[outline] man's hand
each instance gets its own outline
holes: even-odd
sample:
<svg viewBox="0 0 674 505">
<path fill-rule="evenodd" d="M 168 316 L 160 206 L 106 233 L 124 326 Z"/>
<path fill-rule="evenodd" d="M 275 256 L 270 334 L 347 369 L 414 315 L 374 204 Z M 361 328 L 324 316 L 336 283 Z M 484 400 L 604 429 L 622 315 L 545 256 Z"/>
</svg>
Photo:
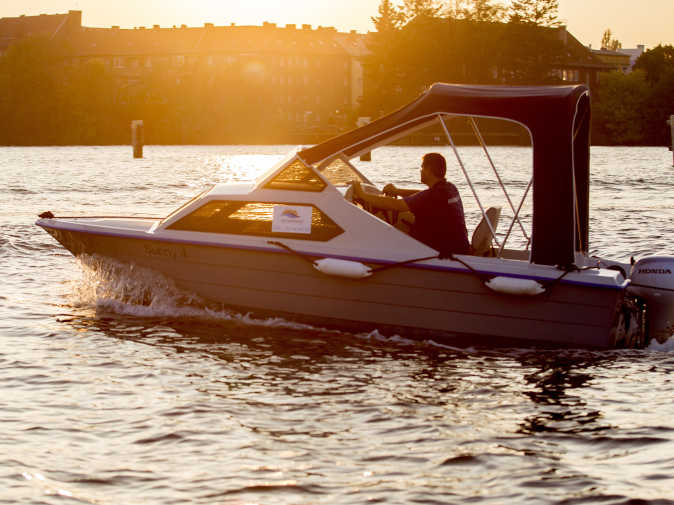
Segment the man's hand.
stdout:
<svg viewBox="0 0 674 505">
<path fill-rule="evenodd" d="M 390 183 L 383 187 L 383 193 L 388 196 L 392 196 L 394 197 L 398 195 L 398 189 L 394 184 Z"/>
<path fill-rule="evenodd" d="M 355 180 L 351 182 L 353 189 L 353 197 L 358 198 L 362 199 L 362 196 L 364 192 L 362 187 L 360 181 Z"/>
<path fill-rule="evenodd" d="M 363 205 L 366 210 L 373 209 L 403 211 L 407 211 L 410 210 L 404 200 L 388 197 L 377 193 L 369 192 L 364 189 L 359 181 L 352 181 L 353 195 L 353 200 L 359 200 Z"/>
</svg>

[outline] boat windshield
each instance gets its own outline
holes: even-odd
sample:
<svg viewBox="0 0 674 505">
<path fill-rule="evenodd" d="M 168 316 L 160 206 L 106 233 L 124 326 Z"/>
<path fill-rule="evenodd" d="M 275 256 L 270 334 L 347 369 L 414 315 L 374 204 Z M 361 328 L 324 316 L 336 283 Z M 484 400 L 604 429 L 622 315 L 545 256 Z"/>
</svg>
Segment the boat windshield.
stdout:
<svg viewBox="0 0 674 505">
<path fill-rule="evenodd" d="M 166 222 L 179 213 L 188 206 L 201 198 L 211 191 L 215 186 L 214 184 L 209 186 L 198 194 L 173 211 L 160 222 L 159 226 Z"/>
<path fill-rule="evenodd" d="M 318 171 L 334 186 L 346 186 L 353 181 L 357 181 L 362 183 L 371 184 L 371 182 L 346 159 L 339 156 L 338 157 L 328 160 L 318 167 Z"/>
</svg>

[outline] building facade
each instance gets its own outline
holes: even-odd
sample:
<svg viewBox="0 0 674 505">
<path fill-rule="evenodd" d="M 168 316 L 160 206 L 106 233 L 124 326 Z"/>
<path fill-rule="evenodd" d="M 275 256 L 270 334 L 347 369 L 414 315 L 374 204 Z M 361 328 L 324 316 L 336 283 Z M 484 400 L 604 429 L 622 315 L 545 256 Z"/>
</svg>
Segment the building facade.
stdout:
<svg viewBox="0 0 674 505">
<path fill-rule="evenodd" d="M 170 98 L 158 88 L 193 86 L 189 89 L 209 87 L 212 94 L 219 89 L 223 95 L 241 94 L 243 100 L 255 102 L 257 109 L 287 127 L 305 130 L 343 127 L 358 106 L 363 86 L 363 58 L 367 54 L 366 35 L 355 33 L 340 33 L 333 28 L 289 25 L 282 27 L 267 22 L 260 26 L 218 26 L 208 23 L 201 27 L 176 26 L 172 27 L 98 28 L 82 27 L 80 11 L 70 11 L 66 14 L 31 16 L 0 19 L 0 55 L 6 52 L 10 45 L 26 37 L 37 36 L 60 42 L 64 44 L 63 65 L 71 69 L 91 65 L 100 65 L 114 78 L 117 91 L 116 100 L 122 103 L 132 100 L 167 102 Z"/>
</svg>

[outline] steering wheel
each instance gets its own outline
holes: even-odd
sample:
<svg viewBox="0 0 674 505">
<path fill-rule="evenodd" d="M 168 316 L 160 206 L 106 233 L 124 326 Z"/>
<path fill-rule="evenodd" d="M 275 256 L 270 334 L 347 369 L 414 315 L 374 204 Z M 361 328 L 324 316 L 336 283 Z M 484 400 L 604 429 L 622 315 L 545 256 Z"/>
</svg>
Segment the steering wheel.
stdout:
<svg viewBox="0 0 674 505">
<path fill-rule="evenodd" d="M 350 182 L 344 196 L 344 198 L 348 201 L 361 206 L 366 211 L 379 218 L 384 220 L 390 224 L 395 225 L 399 212 L 375 207 L 369 203 L 361 199 L 355 197 L 354 186 L 353 182 Z M 378 195 L 384 195 L 384 193 L 375 186 L 367 183 L 361 183 L 362 189 L 367 193 Z"/>
</svg>

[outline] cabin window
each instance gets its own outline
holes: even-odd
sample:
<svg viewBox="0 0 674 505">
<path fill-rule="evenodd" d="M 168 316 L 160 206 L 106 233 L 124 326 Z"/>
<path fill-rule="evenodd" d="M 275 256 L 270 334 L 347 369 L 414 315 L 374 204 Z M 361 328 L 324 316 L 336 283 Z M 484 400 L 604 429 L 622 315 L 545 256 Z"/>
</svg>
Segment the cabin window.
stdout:
<svg viewBox="0 0 674 505">
<path fill-rule="evenodd" d="M 264 186 L 266 189 L 276 189 L 302 191 L 309 191 L 320 192 L 325 188 L 326 184 L 313 170 L 298 159 L 296 159 L 287 166 Z"/>
<path fill-rule="evenodd" d="M 275 237 L 319 241 L 327 241 L 344 232 L 329 216 L 313 205 L 257 202 L 223 201 L 210 201 L 195 211 L 171 225 L 168 229 L 201 232 Z"/>
</svg>

